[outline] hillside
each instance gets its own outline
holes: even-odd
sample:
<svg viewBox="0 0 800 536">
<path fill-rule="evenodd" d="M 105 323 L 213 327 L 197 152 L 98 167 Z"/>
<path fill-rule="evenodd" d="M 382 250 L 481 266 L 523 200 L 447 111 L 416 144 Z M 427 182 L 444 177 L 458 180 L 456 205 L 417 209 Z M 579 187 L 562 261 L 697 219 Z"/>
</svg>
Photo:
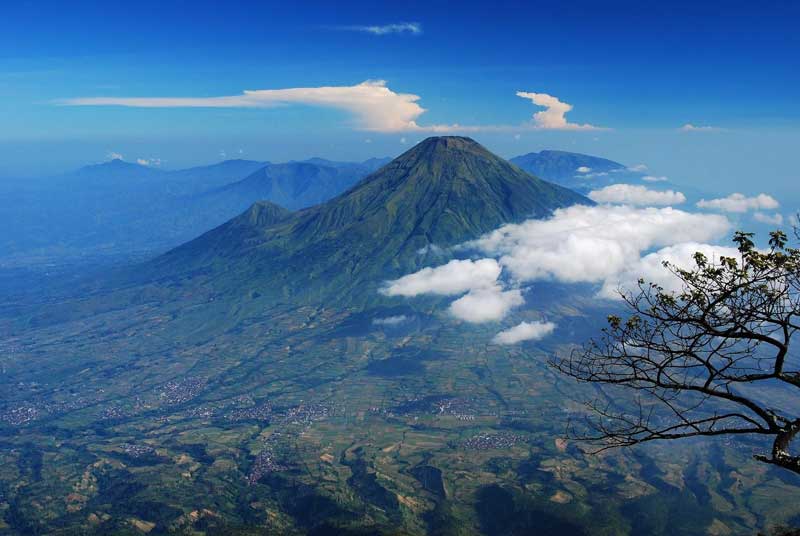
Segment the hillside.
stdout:
<svg viewBox="0 0 800 536">
<path fill-rule="evenodd" d="M 297 212 L 278 224 L 261 228 L 257 238 L 227 241 L 221 251 L 216 246 L 219 234 L 230 235 L 230 222 L 156 260 L 149 268 L 154 273 L 181 278 L 193 273 L 226 272 L 224 277 L 213 276 L 216 285 L 231 290 L 242 284 L 261 286 L 260 291 L 278 293 L 287 296 L 299 293 L 319 296 L 342 295 L 365 283 L 375 285 L 384 278 L 424 266 L 436 258 L 438 248 L 446 248 L 476 237 L 505 223 L 545 216 L 557 208 L 590 201 L 575 193 L 532 176 L 493 154 L 471 139 L 458 137 L 433 137 L 422 142 L 339 196 L 323 204 Z"/>
</svg>

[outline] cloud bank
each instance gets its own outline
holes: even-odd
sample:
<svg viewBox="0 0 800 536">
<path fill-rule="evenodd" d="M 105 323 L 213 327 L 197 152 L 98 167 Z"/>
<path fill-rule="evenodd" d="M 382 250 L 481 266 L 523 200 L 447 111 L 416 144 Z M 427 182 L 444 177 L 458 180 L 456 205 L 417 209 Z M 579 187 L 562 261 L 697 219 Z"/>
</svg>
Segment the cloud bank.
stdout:
<svg viewBox="0 0 800 536">
<path fill-rule="evenodd" d="M 586 282 L 601 283 L 613 279 L 640 258 L 643 252 L 685 242 L 706 242 L 721 238 L 730 230 L 730 222 L 723 216 L 712 214 L 694 214 L 669 207 L 662 208 L 602 205 L 593 207 L 578 205 L 555 211 L 551 218 L 506 225 L 469 244 L 488 257 L 496 259 L 504 271 L 517 281 L 553 280 L 570 283 Z"/>
<path fill-rule="evenodd" d="M 624 204 L 642 206 L 667 206 L 684 203 L 687 200 L 683 193 L 671 190 L 661 191 L 651 190 L 643 186 L 624 184 L 613 184 L 598 190 L 589 191 L 588 197 L 594 201 L 599 203 Z"/>
<path fill-rule="evenodd" d="M 663 265 L 664 260 L 676 266 L 687 267 L 694 266 L 694 256 L 695 252 L 701 252 L 710 260 L 719 261 L 720 257 L 729 257 L 738 258 L 740 254 L 736 248 L 693 242 L 687 242 L 665 247 L 644 256 L 627 266 L 613 278 L 606 279 L 598 295 L 608 299 L 619 299 L 621 293 L 636 292 L 639 278 L 661 285 L 665 290 L 677 292 L 681 290 L 680 280 L 673 276 Z"/>
<path fill-rule="evenodd" d="M 673 208 L 637 207 L 630 205 L 608 205 L 588 206 L 576 205 L 555 211 L 551 218 L 506 225 L 476 240 L 463 245 L 463 249 L 476 251 L 484 257 L 476 260 L 453 260 L 442 266 L 424 269 L 387 283 L 383 290 L 386 295 L 410 297 L 427 294 L 461 296 L 450 304 L 448 312 L 456 318 L 473 323 L 484 323 L 502 320 L 516 307 L 523 305 L 522 286 L 535 281 L 556 281 L 568 283 L 593 283 L 599 285 L 598 297 L 619 299 L 619 290 L 629 288 L 643 276 L 668 288 L 676 284 L 669 272 L 664 270 L 661 261 L 666 260 L 682 265 L 692 262 L 692 253 L 702 251 L 711 258 L 734 255 L 736 250 L 707 244 L 729 233 L 731 223 L 724 215 L 691 213 Z M 554 327 L 525 325 L 501 332 L 494 342 L 508 344 L 547 335 Z"/>
</svg>

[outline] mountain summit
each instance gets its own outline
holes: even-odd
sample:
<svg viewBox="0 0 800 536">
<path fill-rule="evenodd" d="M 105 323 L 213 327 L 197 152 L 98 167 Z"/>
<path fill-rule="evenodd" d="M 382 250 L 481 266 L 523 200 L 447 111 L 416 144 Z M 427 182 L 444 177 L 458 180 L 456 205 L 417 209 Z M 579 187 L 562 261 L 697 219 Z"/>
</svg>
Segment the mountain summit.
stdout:
<svg viewBox="0 0 800 536">
<path fill-rule="evenodd" d="M 538 179 L 495 155 L 468 137 L 432 137 L 423 141 L 334 199 L 279 219 L 237 218 L 156 260 L 153 267 L 159 274 L 170 273 L 182 279 L 190 274 L 210 274 L 216 285 L 230 290 L 244 283 L 263 292 L 278 291 L 285 297 L 306 294 L 319 297 L 345 293 L 365 283 L 376 285 L 384 279 L 417 269 L 434 261 L 435 252 L 477 237 L 506 223 L 547 215 L 557 208 L 590 201 L 574 192 Z"/>
</svg>

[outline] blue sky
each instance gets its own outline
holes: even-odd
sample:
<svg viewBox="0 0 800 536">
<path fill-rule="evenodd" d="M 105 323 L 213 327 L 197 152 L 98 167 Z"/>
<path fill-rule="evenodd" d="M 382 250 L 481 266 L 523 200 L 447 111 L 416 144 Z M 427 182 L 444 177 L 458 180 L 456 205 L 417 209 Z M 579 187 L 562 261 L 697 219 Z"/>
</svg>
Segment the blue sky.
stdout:
<svg viewBox="0 0 800 536">
<path fill-rule="evenodd" d="M 433 133 L 425 128 L 446 125 L 449 133 L 467 133 L 505 157 L 549 147 L 591 153 L 632 164 L 645 163 L 656 173 L 703 188 L 750 193 L 767 189 L 776 196 L 790 196 L 799 177 L 794 154 L 800 140 L 798 2 L 670 2 L 655 6 L 640 2 L 479 2 L 332 3 L 328 2 L 77 2 L 5 2 L 0 11 L 0 176 L 29 175 L 61 171 L 120 153 L 128 159 L 160 159 L 164 167 L 181 167 L 235 157 L 277 161 L 319 155 L 340 160 L 399 154 L 410 144 Z M 421 129 L 385 128 L 393 114 L 368 122 L 386 106 L 361 115 L 352 107 L 318 105 L 302 99 L 251 107 L 156 108 L 63 105 L 65 99 L 145 97 L 199 98 L 241 95 L 241 91 L 354 86 L 368 80 L 384 80 L 391 94 L 413 94 L 425 112 L 411 117 Z M 604 130 L 549 128 L 558 124 L 532 118 L 534 113 L 548 110 L 516 95 L 517 91 L 549 95 L 575 107 L 563 116 L 567 124 L 592 124 Z M 687 132 L 678 129 L 686 124 L 714 128 Z"/>
</svg>

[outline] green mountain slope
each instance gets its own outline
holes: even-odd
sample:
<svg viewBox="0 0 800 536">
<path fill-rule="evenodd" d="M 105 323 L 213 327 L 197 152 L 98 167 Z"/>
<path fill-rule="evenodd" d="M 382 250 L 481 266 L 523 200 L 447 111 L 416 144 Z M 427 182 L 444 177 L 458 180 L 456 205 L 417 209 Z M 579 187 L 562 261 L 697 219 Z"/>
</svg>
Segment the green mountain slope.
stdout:
<svg viewBox="0 0 800 536">
<path fill-rule="evenodd" d="M 357 299 L 352 290 L 364 284 L 374 287 L 382 280 L 440 260 L 435 252 L 476 237 L 505 223 L 545 216 L 557 208 L 590 201 L 571 191 L 538 179 L 493 154 L 471 139 L 459 137 L 436 137 L 425 140 L 339 196 L 321 205 L 297 212 L 276 225 L 267 225 L 241 239 L 221 241 L 218 236 L 232 236 L 231 227 L 238 225 L 236 219 L 154 261 L 150 267 L 151 273 L 181 278 L 205 274 L 220 288 L 231 290 L 243 285 L 260 286 L 259 290 L 289 296 L 307 295 L 319 297 L 346 296 Z"/>
</svg>

